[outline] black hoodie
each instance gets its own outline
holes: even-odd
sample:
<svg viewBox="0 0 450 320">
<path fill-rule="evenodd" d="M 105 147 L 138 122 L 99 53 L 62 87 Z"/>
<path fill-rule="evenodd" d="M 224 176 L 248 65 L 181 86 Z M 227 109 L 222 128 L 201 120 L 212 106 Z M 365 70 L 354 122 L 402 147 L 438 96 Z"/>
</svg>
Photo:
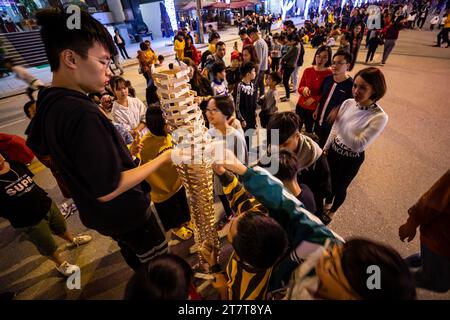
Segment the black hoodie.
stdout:
<svg viewBox="0 0 450 320">
<path fill-rule="evenodd" d="M 108 202 L 99 202 L 97 198 L 109 194 L 117 188 L 121 177 L 121 172 L 135 167 L 130 154 L 122 139 L 110 121 L 99 111 L 98 106 L 85 95 L 79 92 L 63 88 L 49 88 L 40 91 L 37 102 L 37 113 L 28 127 L 29 134 L 27 144 L 36 155 L 49 155 L 60 172 L 70 191 L 79 211 L 81 219 L 84 225 L 108 236 L 116 236 L 134 230 L 147 220 L 148 197 L 139 184 Z"/>
</svg>

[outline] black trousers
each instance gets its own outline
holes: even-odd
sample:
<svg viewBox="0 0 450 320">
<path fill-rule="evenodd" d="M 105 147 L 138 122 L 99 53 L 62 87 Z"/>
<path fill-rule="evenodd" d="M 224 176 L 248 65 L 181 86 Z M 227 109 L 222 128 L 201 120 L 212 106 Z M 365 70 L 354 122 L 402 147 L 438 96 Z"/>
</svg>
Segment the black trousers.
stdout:
<svg viewBox="0 0 450 320">
<path fill-rule="evenodd" d="M 317 121 L 314 127 L 314 131 L 315 133 L 319 138 L 318 144 L 322 149 L 326 143 L 327 140 L 331 131 L 332 126 L 323 126 L 325 125 L 320 126 Z"/>
<path fill-rule="evenodd" d="M 374 47 L 371 47 L 369 46 L 365 62 L 367 63 L 369 60 L 370 58 L 370 61 L 373 61 L 374 55 L 376 51 L 377 47 L 378 46 Z"/>
<path fill-rule="evenodd" d="M 128 54 L 126 50 L 125 46 L 118 46 L 119 49 L 123 59 L 131 59 Z"/>
<path fill-rule="evenodd" d="M 264 77 L 266 70 L 259 70 L 258 76 L 257 77 L 257 81 L 256 83 L 259 91 L 259 95 L 260 97 L 264 95 L 265 92 Z"/>
<path fill-rule="evenodd" d="M 327 199 L 327 203 L 331 203 L 333 198 L 335 199 L 331 208 L 331 212 L 336 212 L 340 206 L 344 203 L 349 185 L 357 174 L 365 158 L 363 151 L 359 157 L 349 157 L 341 155 L 334 150 L 332 145 L 328 151 L 328 155 L 327 157 L 330 169 L 332 188 L 332 195 Z"/>
<path fill-rule="evenodd" d="M 444 28 L 438 33 L 437 38 L 437 44 L 440 45 L 441 45 L 441 42 L 447 42 L 447 45 L 450 45 L 449 36 L 448 36 L 450 29 L 450 28 Z"/>
<path fill-rule="evenodd" d="M 113 238 L 118 244 L 121 250 L 121 253 L 128 265 L 135 271 L 144 263 L 161 254 L 168 252 L 168 244 L 166 240 L 164 231 L 158 222 L 154 213 L 152 213 L 146 223 L 136 229 L 121 235 L 114 236 Z"/>
<path fill-rule="evenodd" d="M 290 94 L 289 81 L 292 74 L 295 69 L 294 67 L 285 67 L 283 73 L 283 84 L 285 88 L 286 94 L 286 98 L 290 99 Z"/>
<path fill-rule="evenodd" d="M 421 29 L 422 29 L 423 26 L 426 20 L 426 16 L 425 18 L 418 18 L 417 23 L 418 28 Z"/>
<path fill-rule="evenodd" d="M 233 216 L 233 212 L 230 207 L 230 204 L 226 196 L 227 195 L 218 195 L 219 198 L 223 206 L 225 213 L 226 217 L 229 218 Z"/>
<path fill-rule="evenodd" d="M 313 131 L 314 122 L 313 115 L 314 111 L 312 110 L 308 110 L 303 108 L 299 105 L 297 105 L 296 108 L 296 113 L 300 118 L 300 124 L 299 129 L 300 133 L 303 126 L 304 123 L 305 127 L 305 131 L 308 133 L 312 133 Z"/>
<path fill-rule="evenodd" d="M 273 72 L 277 71 L 279 67 L 279 63 L 281 58 L 276 57 L 272 57 L 271 71 Z"/>
</svg>

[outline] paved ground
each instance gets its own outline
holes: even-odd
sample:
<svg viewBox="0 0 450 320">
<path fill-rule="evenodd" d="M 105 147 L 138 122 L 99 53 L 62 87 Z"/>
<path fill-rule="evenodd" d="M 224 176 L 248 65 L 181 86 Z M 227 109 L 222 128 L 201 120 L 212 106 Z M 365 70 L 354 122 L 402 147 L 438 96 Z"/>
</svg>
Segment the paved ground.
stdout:
<svg viewBox="0 0 450 320">
<path fill-rule="evenodd" d="M 368 150 L 365 162 L 349 190 L 347 199 L 330 226 L 345 238 L 361 236 L 387 243 L 395 248 L 404 256 L 414 253 L 419 249 L 418 237 L 410 243 L 403 243 L 398 240 L 398 228 L 406 219 L 406 211 L 450 166 L 450 102 L 449 98 L 450 64 L 450 49 L 433 48 L 436 32 L 402 31 L 398 42 L 387 64 L 381 67 L 387 79 L 388 91 L 380 103 L 389 116 L 388 126 L 376 143 Z M 5 221 L 0 219 L 0 256 L 5 258 L 0 259 L 0 291 L 13 290 L 18 292 L 18 299 L 120 299 L 131 272 L 121 258 L 117 247 L 110 239 L 84 227 L 76 215 L 68 219 L 69 227 L 75 232 L 85 232 L 95 237 L 92 244 L 63 253 L 67 259 L 80 265 L 82 270 L 82 290 L 67 290 L 65 282 L 57 273 L 52 263 L 41 257 L 30 243 L 26 241 Z M 36 180 L 59 203 L 63 199 L 48 169 L 37 172 Z M 0 122 L 0 131 L 23 135 L 27 122 L 20 119 L 14 119 L 15 122 Z M 144 97 L 144 79 L 137 72 L 136 67 L 128 67 L 125 76 L 132 81 L 140 97 Z M 19 96 L 0 106 L 0 116 L 4 115 L 4 109 L 17 112 L 23 104 Z M 450 299 L 450 292 L 438 294 L 418 289 L 419 299 Z M 189 255 L 187 249 L 191 243 L 183 243 L 172 249 L 190 261 L 195 261 L 195 255 Z M 297 95 L 291 102 L 279 105 L 282 111 L 294 109 Z M 312 60 L 314 50 L 307 48 L 305 59 L 307 66 Z M 354 74 L 366 65 L 358 63 L 352 73 Z M 366 50 L 361 50 L 359 57 L 360 62 L 365 58 Z M 380 48 L 375 57 L 376 62 L 381 61 Z M 232 43 L 227 43 L 227 48 L 231 48 Z M 220 211 L 220 203 L 215 206 Z"/>
</svg>

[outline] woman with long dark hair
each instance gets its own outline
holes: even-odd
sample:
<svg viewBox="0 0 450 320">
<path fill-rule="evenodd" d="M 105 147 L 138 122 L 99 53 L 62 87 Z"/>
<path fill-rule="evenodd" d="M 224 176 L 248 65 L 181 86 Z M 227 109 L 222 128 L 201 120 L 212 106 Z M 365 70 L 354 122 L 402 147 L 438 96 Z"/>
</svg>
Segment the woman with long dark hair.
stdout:
<svg viewBox="0 0 450 320">
<path fill-rule="evenodd" d="M 357 174 L 364 160 L 367 147 L 374 142 L 384 129 L 389 118 L 382 108 L 378 105 L 378 101 L 383 97 L 386 91 L 386 84 L 384 76 L 378 68 L 370 67 L 360 71 L 355 75 L 352 91 L 354 99 L 345 100 L 336 115 L 331 115 L 335 120 L 323 152 L 327 155 L 330 169 L 332 186 L 332 195 L 326 199 L 326 203 L 322 219 L 326 224 L 330 222 L 332 217 L 345 200 L 347 189 L 351 182 Z"/>
<path fill-rule="evenodd" d="M 331 62 L 332 52 L 330 47 L 323 45 L 317 49 L 312 65 L 304 70 L 298 89 L 299 97 L 296 108 L 296 112 L 299 116 L 301 121 L 299 129 L 300 131 L 305 123 L 305 131 L 312 134 L 314 122 L 313 115 L 321 98 L 320 90 L 324 79 L 333 73 L 330 68 Z"/>
<path fill-rule="evenodd" d="M 359 50 L 363 36 L 364 29 L 362 23 L 357 23 L 351 31 L 349 40 L 350 48 L 350 52 L 352 55 L 352 61 L 350 65 L 349 70 L 350 71 L 352 70 L 356 62 Z"/>
</svg>

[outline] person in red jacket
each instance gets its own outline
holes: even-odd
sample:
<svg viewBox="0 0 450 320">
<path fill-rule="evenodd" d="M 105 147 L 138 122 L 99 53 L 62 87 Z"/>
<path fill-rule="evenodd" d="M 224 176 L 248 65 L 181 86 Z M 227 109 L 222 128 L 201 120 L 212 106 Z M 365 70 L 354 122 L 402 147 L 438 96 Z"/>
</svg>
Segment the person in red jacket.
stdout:
<svg viewBox="0 0 450 320">
<path fill-rule="evenodd" d="M 201 59 L 201 55 L 196 48 L 192 42 L 192 39 L 188 37 L 186 37 L 185 40 L 184 57 L 187 57 L 193 60 L 196 65 L 197 65 L 200 63 Z"/>
<path fill-rule="evenodd" d="M 301 120 L 299 130 L 300 132 L 304 123 L 306 132 L 311 133 L 313 132 L 313 125 L 314 123 L 313 114 L 317 108 L 321 98 L 320 91 L 323 81 L 326 77 L 332 74 L 330 67 L 331 64 L 332 52 L 330 47 L 324 45 L 319 47 L 316 52 L 312 66 L 305 69 L 298 88 L 299 98 L 296 108 L 296 112 L 299 116 Z"/>
<path fill-rule="evenodd" d="M 414 273 L 417 287 L 439 292 L 447 292 L 450 288 L 450 187 L 450 169 L 421 197 L 417 203 L 408 210 L 409 217 L 406 223 L 399 228 L 399 237 L 403 241 L 407 238 L 408 243 L 415 238 L 417 227 L 420 227 L 420 235 L 421 255 L 417 254 L 409 257 L 406 260 L 410 267 L 420 267 L 420 269 Z"/>
</svg>

